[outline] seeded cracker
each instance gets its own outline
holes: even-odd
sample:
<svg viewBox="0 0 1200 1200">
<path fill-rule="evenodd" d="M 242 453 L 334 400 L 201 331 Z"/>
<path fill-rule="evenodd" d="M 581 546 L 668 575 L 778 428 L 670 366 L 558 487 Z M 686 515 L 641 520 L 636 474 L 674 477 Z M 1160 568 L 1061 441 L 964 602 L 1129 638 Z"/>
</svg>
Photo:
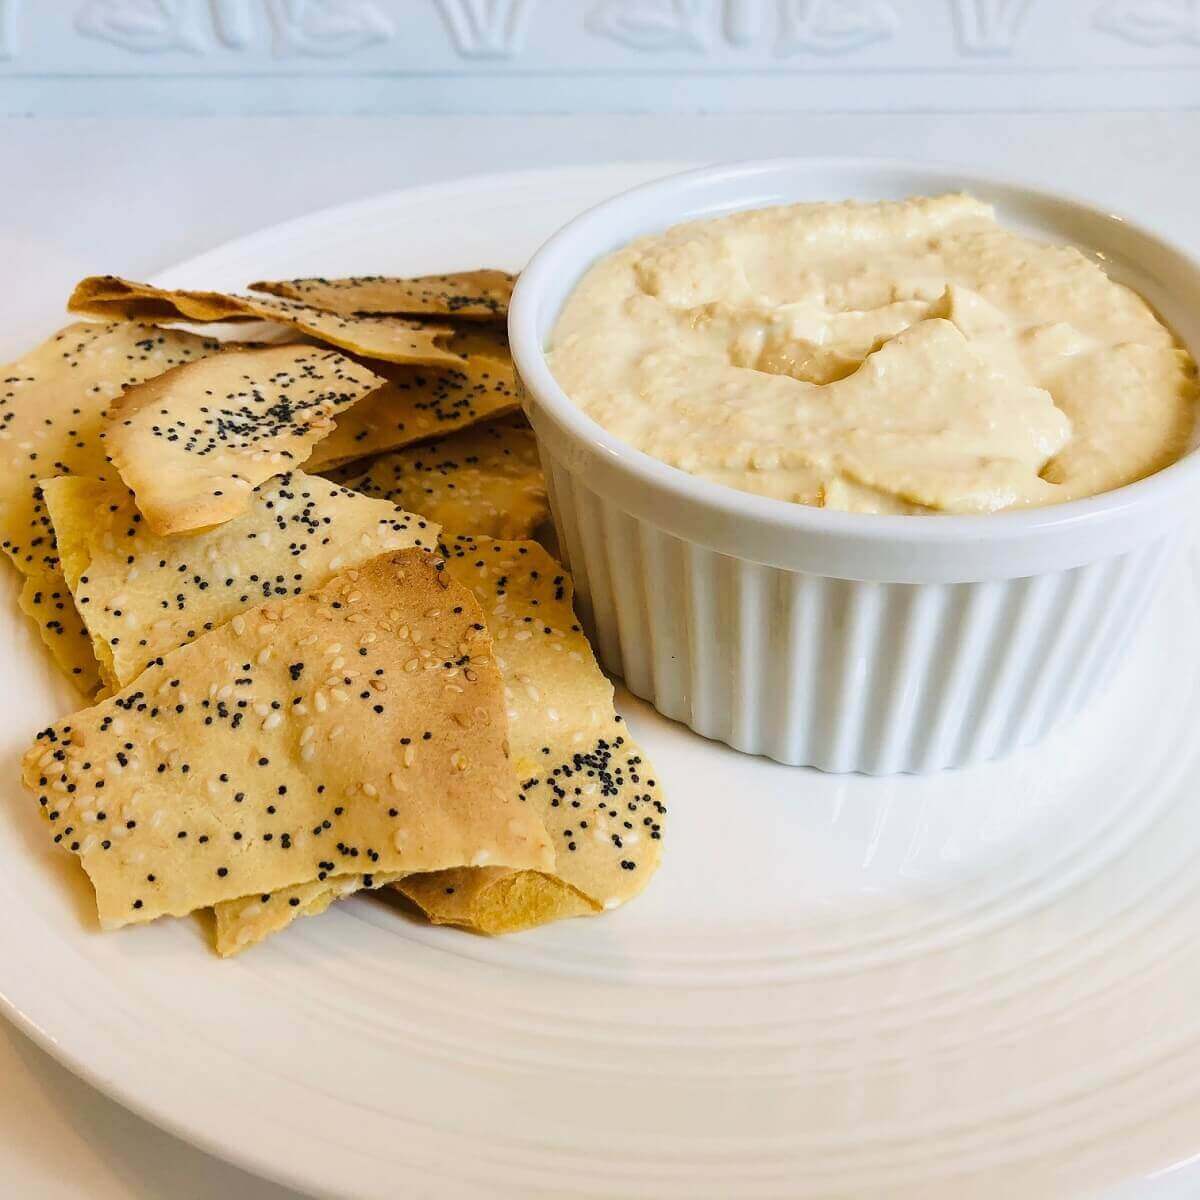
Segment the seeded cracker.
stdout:
<svg viewBox="0 0 1200 1200">
<path fill-rule="evenodd" d="M 460 359 L 455 366 L 438 368 L 399 366 L 371 362 L 372 369 L 386 377 L 389 383 L 339 418 L 332 434 L 319 443 L 305 466 L 310 471 L 322 470 L 457 430 L 487 419 L 515 412 L 519 406 L 506 335 L 500 330 L 484 328 L 456 332 L 449 346 Z"/>
<path fill-rule="evenodd" d="M 532 431 L 522 418 L 509 418 L 482 424 L 445 437 L 377 457 L 364 464 L 352 464 L 329 475 L 349 489 L 425 514 L 448 531 L 500 538 L 528 538 L 548 516 L 545 484 Z"/>
<path fill-rule="evenodd" d="M 471 863 L 548 870 L 554 857 L 534 809 L 517 801 L 506 741 L 503 688 L 479 607 L 425 552 L 406 549 L 343 572 L 315 593 L 262 605 L 168 656 L 116 696 L 44 730 L 24 759 L 24 777 L 60 842 L 78 854 L 95 887 L 101 924 L 111 928 L 365 868 L 389 872 L 438 869 Z"/>
<path fill-rule="evenodd" d="M 253 487 L 305 461 L 317 441 L 332 429 L 334 414 L 344 411 L 381 384 L 377 376 L 342 354 L 315 347 L 290 345 L 232 351 L 174 369 L 125 392 L 112 406 L 105 434 L 108 453 L 153 532 L 168 535 L 213 526 L 247 510 Z"/>
<path fill-rule="evenodd" d="M 60 570 L 53 569 L 26 576 L 18 600 L 19 607 L 36 623 L 42 639 L 58 666 L 85 696 L 93 696 L 102 686 L 101 669 L 93 652 L 91 641 L 73 601 L 68 585 Z"/>
<path fill-rule="evenodd" d="M 472 320 L 501 321 L 506 317 L 515 277 L 502 271 L 484 269 L 468 272 L 412 278 L 365 276 L 338 279 L 306 278 L 283 281 L 252 283 L 249 288 L 342 315 L 371 314 L 440 315 Z"/>
<path fill-rule="evenodd" d="M 126 386 L 140 383 L 173 367 L 221 350 L 220 343 L 185 333 L 131 323 L 106 324 L 78 323 L 59 332 L 21 359 L 0 369 L 0 544 L 21 570 L 29 574 L 42 568 L 57 568 L 58 560 L 48 516 L 41 501 L 39 480 L 62 474 L 104 475 L 108 467 L 100 434 L 108 407 Z"/>
<path fill-rule="evenodd" d="M 316 589 L 343 567 L 357 565 L 383 552 L 411 547 L 435 548 L 437 527 L 421 517 L 348 491 L 323 479 L 296 472 L 268 481 L 250 494 L 250 507 L 243 515 L 207 531 L 161 538 L 149 530 L 127 489 L 119 482 L 66 477 L 44 483 L 43 488 L 62 555 L 66 578 L 111 686 L 120 687 L 131 681 L 155 658 L 196 639 L 252 606 Z"/>
<path fill-rule="evenodd" d="M 386 873 L 381 875 L 350 875 L 323 882 L 319 880 L 264 894 L 221 903 L 215 907 L 216 929 L 215 947 L 222 957 L 228 957 L 261 941 L 291 924 L 296 918 L 315 916 L 326 911 L 335 900 L 364 888 L 376 888 L 401 879 L 402 873 Z"/>
<path fill-rule="evenodd" d="M 413 875 L 395 882 L 392 886 L 413 901 L 433 923 L 453 925 L 494 936 L 515 932 L 560 920 L 595 914 L 600 909 L 597 904 L 559 878 L 532 871 L 517 871 L 501 868 L 475 868 L 462 870 Z"/>
<path fill-rule="evenodd" d="M 441 345 L 453 332 L 452 326 L 394 317 L 345 317 L 272 296 L 249 296 L 203 291 L 163 289 L 110 276 L 92 276 L 78 283 L 67 305 L 70 311 L 98 317 L 153 321 L 187 320 L 201 323 L 252 320 L 275 321 L 341 349 L 369 357 L 400 363 L 455 364 L 458 357 Z"/>
<path fill-rule="evenodd" d="M 140 324 L 83 322 L 64 328 L 21 359 L 0 368 L 0 544 L 20 570 L 32 578 L 24 584 L 20 605 L 34 620 L 59 666 L 86 695 L 94 694 L 101 678 L 77 616 L 61 605 L 69 594 L 58 565 L 58 554 L 38 483 L 42 478 L 69 473 L 102 474 L 108 469 L 99 435 L 107 407 L 126 385 L 138 383 L 178 364 L 219 351 L 219 343 L 187 333 L 163 330 Z"/>
<path fill-rule="evenodd" d="M 420 906 L 434 922 L 462 925 L 491 935 L 510 932 L 561 918 L 591 914 L 619 905 L 640 892 L 659 865 L 664 808 L 651 768 L 612 707 L 612 687 L 598 667 L 573 613 L 571 581 L 539 544 L 460 537 L 447 542 L 447 569 L 478 597 L 494 640 L 496 661 L 503 677 L 512 753 L 523 801 L 542 817 L 556 849 L 555 872 L 473 869 L 407 875 L 393 885 Z M 259 905 L 226 904 L 217 907 L 217 945 L 222 954 L 235 953 L 304 915 L 316 892 L 307 892 L 301 905 L 290 907 L 290 897 L 260 897 Z M 335 881 L 343 896 L 364 885 L 360 876 Z M 366 887 L 393 882 L 378 875 Z"/>
<path fill-rule="evenodd" d="M 504 680 L 512 752 L 522 798 L 540 814 L 555 846 L 557 861 L 553 879 L 527 874 L 507 885 L 491 872 L 453 871 L 400 881 L 396 886 L 420 905 L 434 921 L 470 925 L 495 934 L 581 912 L 577 897 L 585 897 L 594 910 L 613 908 L 641 892 L 659 865 L 664 810 L 652 769 L 612 706 L 612 687 L 599 668 L 573 613 L 571 579 L 539 544 L 460 537 L 447 542 L 447 569 L 479 598 L 494 642 L 496 659 Z"/>
</svg>

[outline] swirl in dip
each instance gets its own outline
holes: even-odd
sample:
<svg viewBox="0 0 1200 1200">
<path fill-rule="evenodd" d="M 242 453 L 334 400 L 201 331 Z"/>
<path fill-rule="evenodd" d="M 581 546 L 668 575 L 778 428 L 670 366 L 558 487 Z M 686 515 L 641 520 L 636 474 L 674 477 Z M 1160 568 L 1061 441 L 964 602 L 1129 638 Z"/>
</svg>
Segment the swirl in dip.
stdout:
<svg viewBox="0 0 1200 1200">
<path fill-rule="evenodd" d="M 1107 491 L 1155 472 L 1180 457 L 1191 445 L 1197 398 L 1194 362 L 1144 300 L 1074 248 L 1044 245 L 997 226 L 992 208 L 964 194 L 896 202 L 796 204 L 692 222 L 637 240 L 593 265 L 570 296 L 553 332 L 549 364 L 559 383 L 581 408 L 614 436 L 677 468 L 746 491 L 810 505 L 866 512 L 982 512 L 1065 501 Z"/>
</svg>

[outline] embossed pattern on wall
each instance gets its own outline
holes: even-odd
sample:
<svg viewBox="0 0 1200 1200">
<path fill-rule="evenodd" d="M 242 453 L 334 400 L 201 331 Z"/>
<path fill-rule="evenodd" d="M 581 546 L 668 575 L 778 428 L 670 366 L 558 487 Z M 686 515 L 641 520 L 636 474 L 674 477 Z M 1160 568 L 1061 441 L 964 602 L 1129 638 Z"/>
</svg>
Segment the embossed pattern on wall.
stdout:
<svg viewBox="0 0 1200 1200">
<path fill-rule="evenodd" d="M 148 102 L 167 112 L 688 110 L 757 108 L 810 110 L 1193 106 L 1200 101 L 1200 0 L 0 0 L 0 111 L 144 111 Z"/>
</svg>

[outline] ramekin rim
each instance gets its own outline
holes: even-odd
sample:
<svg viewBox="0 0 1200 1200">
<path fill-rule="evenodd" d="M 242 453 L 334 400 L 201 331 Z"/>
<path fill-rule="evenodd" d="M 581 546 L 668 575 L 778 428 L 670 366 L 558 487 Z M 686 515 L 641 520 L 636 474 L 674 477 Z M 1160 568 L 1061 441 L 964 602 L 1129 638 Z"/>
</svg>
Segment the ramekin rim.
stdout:
<svg viewBox="0 0 1200 1200">
<path fill-rule="evenodd" d="M 1116 222 L 1136 236 L 1155 241 L 1200 277 L 1200 261 L 1155 227 L 1099 207 L 1090 200 L 1015 177 L 951 163 L 876 156 L 831 155 L 732 160 L 689 169 L 630 187 L 580 212 L 542 243 L 518 278 L 509 308 L 508 329 L 514 364 L 525 387 L 560 428 L 625 473 L 690 504 L 702 505 L 726 517 L 752 521 L 797 533 L 819 533 L 865 543 L 905 541 L 929 545 L 973 541 L 1004 541 L 1068 530 L 1164 503 L 1200 481 L 1200 448 L 1193 449 L 1174 462 L 1147 477 L 1096 495 L 1054 504 L 977 514 L 863 514 L 824 509 L 759 495 L 705 479 L 665 463 L 609 433 L 572 401 L 551 372 L 537 328 L 539 292 L 544 280 L 562 267 L 560 258 L 578 266 L 584 255 L 567 253 L 573 239 L 605 213 L 641 197 L 731 175 L 751 176 L 800 165 L 811 168 L 913 171 L 1026 193 L 1031 198 L 1074 207 L 1103 222 Z"/>
</svg>

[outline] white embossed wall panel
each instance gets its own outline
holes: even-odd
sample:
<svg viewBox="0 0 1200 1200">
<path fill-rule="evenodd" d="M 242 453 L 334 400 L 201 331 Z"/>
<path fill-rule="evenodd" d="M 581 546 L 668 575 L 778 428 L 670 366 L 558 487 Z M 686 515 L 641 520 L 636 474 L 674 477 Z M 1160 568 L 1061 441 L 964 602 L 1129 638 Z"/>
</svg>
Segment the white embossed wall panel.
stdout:
<svg viewBox="0 0 1200 1200">
<path fill-rule="evenodd" d="M 11 112 L 156 112 L 701 110 L 708 109 L 884 110 L 1055 107 L 1190 107 L 1200 103 L 1200 0 L 0 0 L 0 110 Z"/>
</svg>

